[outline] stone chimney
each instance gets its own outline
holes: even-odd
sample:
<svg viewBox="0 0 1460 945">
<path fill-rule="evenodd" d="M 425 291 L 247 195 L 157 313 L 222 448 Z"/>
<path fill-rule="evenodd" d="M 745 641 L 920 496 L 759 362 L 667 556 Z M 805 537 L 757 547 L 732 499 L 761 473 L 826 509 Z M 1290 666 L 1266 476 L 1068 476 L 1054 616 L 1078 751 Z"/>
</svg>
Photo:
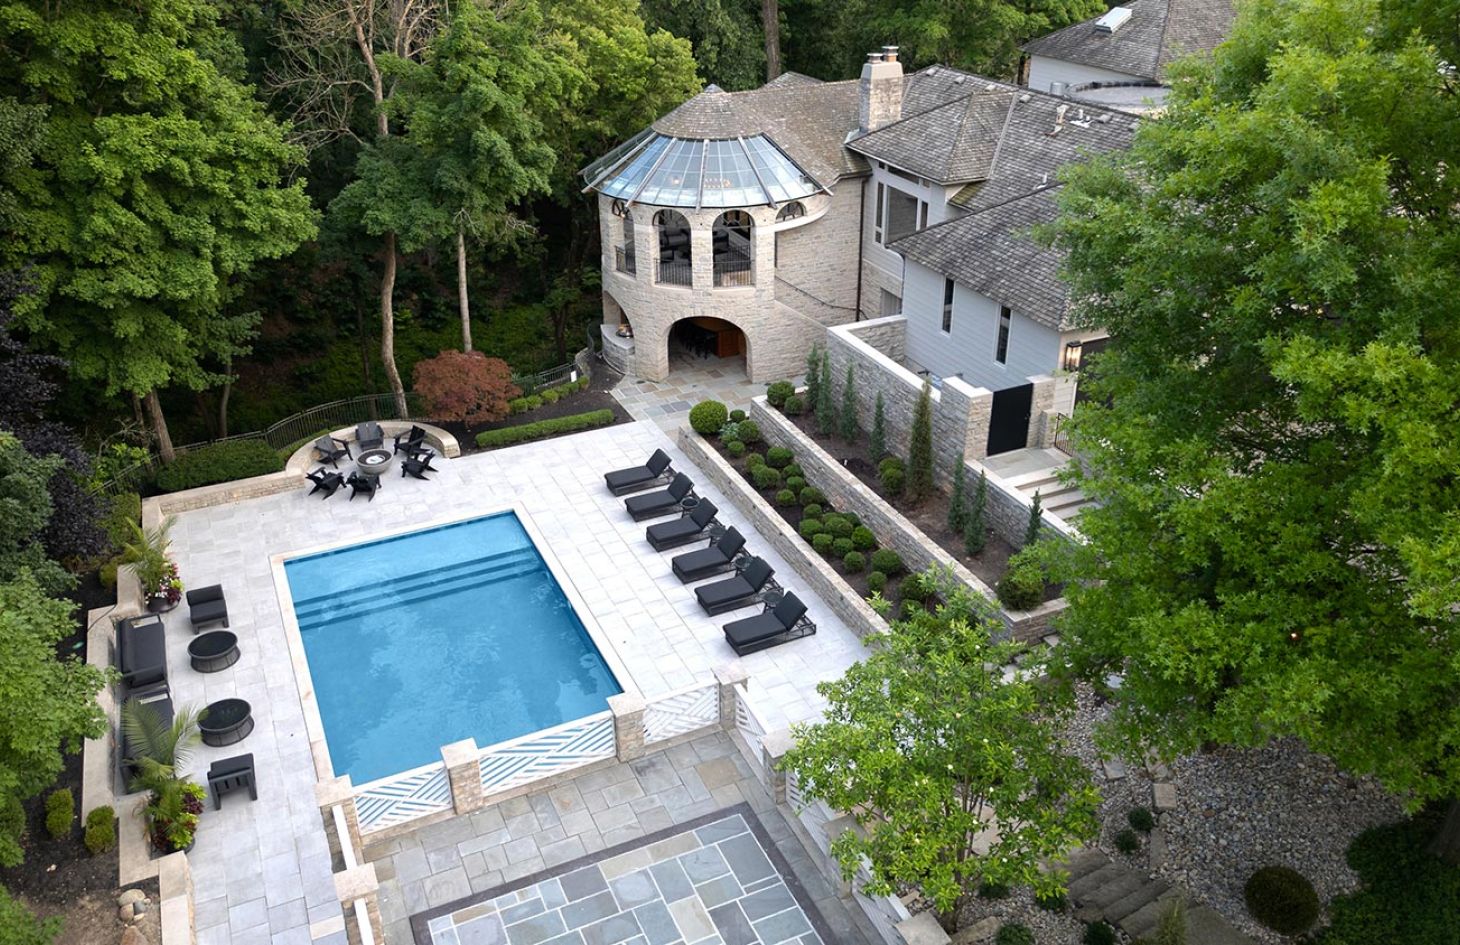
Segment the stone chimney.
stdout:
<svg viewBox="0 0 1460 945">
<path fill-rule="evenodd" d="M 869 132 L 900 120 L 904 87 L 902 64 L 898 60 L 898 46 L 884 46 L 880 51 L 870 53 L 861 73 L 859 93 L 859 127 L 862 132 Z"/>
</svg>

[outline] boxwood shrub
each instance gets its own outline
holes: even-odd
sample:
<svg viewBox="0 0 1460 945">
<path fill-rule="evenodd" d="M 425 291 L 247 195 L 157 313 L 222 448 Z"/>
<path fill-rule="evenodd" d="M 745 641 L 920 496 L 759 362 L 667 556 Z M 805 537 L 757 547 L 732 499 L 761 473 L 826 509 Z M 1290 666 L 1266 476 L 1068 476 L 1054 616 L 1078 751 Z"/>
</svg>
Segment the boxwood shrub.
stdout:
<svg viewBox="0 0 1460 945">
<path fill-rule="evenodd" d="M 762 433 L 759 428 L 758 424 L 750 420 L 743 420 L 738 423 L 738 427 L 741 440 L 748 444 L 754 444 L 762 441 L 763 437 Z"/>
<path fill-rule="evenodd" d="M 798 394 L 789 396 L 783 404 L 782 409 L 784 413 L 791 416 L 795 416 L 803 414 L 806 409 L 806 403 L 804 397 Z"/>
<path fill-rule="evenodd" d="M 777 447 L 770 447 L 766 452 L 766 464 L 777 469 L 781 469 L 791 464 L 794 458 L 794 454 L 789 448 L 776 446 Z"/>
<path fill-rule="evenodd" d="M 799 500 L 803 506 L 813 504 L 824 504 L 826 501 L 826 496 L 821 490 L 813 486 L 807 486 L 799 491 Z"/>
<path fill-rule="evenodd" d="M 803 516 L 808 517 L 817 518 L 822 517 L 824 507 L 819 504 L 812 504 L 803 507 Z"/>
<path fill-rule="evenodd" d="M 285 466 L 279 453 L 262 440 L 238 440 L 210 444 L 180 455 L 172 464 L 163 468 L 157 475 L 156 485 L 162 492 L 172 492 L 278 472 Z"/>
<path fill-rule="evenodd" d="M 828 531 L 836 538 L 842 538 L 850 540 L 850 537 L 854 529 L 852 523 L 845 518 L 845 516 L 839 514 L 834 516 L 828 516 L 825 523 Z"/>
<path fill-rule="evenodd" d="M 799 464 L 793 462 L 786 466 L 783 472 L 788 477 L 795 476 L 805 478 L 805 473 L 803 469 Z"/>
<path fill-rule="evenodd" d="M 62 788 L 51 793 L 45 800 L 45 824 L 48 834 L 54 839 L 61 839 L 70 835 L 75 815 L 74 809 L 75 805 L 73 793 L 69 788 Z"/>
<path fill-rule="evenodd" d="M 751 477 L 756 487 L 762 490 L 779 489 L 782 483 L 780 471 L 770 465 L 759 465 L 751 469 Z"/>
<path fill-rule="evenodd" d="M 825 555 L 832 552 L 834 539 L 830 534 L 823 531 L 812 536 L 812 547 L 819 553 Z"/>
<path fill-rule="evenodd" d="M 1009 566 L 996 585 L 996 593 L 1001 603 L 1010 610 L 1019 611 L 1029 610 L 1039 605 L 1043 598 L 1044 584 L 1042 569 L 1038 562 L 1030 558 L 1021 558 L 1017 555 L 1010 560 Z"/>
<path fill-rule="evenodd" d="M 767 388 L 767 400 L 774 408 L 783 408 L 788 398 L 795 394 L 794 384 L 789 381 L 783 380 L 769 384 Z"/>
<path fill-rule="evenodd" d="M 745 458 L 747 468 L 751 469 L 765 464 L 765 460 L 764 455 L 758 452 L 752 452 L 747 454 Z"/>
<path fill-rule="evenodd" d="M 542 399 L 545 404 L 553 404 L 557 403 L 563 393 L 554 387 L 543 391 L 541 395 Z"/>
<path fill-rule="evenodd" d="M 784 472 L 785 478 L 786 486 L 794 491 L 798 492 L 807 485 L 806 481 L 803 477 Z"/>
<path fill-rule="evenodd" d="M 702 436 L 712 436 L 718 433 L 728 420 L 728 411 L 724 404 L 713 400 L 705 400 L 695 405 L 691 410 L 689 416 L 691 427 Z"/>
<path fill-rule="evenodd" d="M 103 806 L 93 809 L 86 817 L 83 840 L 89 852 L 95 855 L 111 849 L 116 845 L 116 819 L 113 807 Z"/>
<path fill-rule="evenodd" d="M 729 417 L 730 422 L 739 423 L 747 419 L 746 411 L 739 409 L 730 410 Z"/>
<path fill-rule="evenodd" d="M 865 526 L 855 525 L 850 536 L 856 549 L 864 552 L 873 550 L 876 546 L 875 534 Z"/>
<path fill-rule="evenodd" d="M 787 507 L 792 506 L 796 504 L 796 495 L 791 489 L 782 489 L 776 494 L 775 501 L 778 506 Z"/>
<path fill-rule="evenodd" d="M 875 571 L 879 571 L 889 576 L 894 576 L 902 573 L 905 569 L 904 563 L 895 550 L 883 548 L 873 552 L 870 558 L 870 565 Z"/>
<path fill-rule="evenodd" d="M 868 586 L 870 591 L 875 592 L 880 592 L 884 590 L 888 579 L 887 574 L 875 570 L 868 575 Z"/>
<path fill-rule="evenodd" d="M 811 540 L 814 536 L 823 532 L 823 526 L 821 520 L 813 518 L 803 518 L 798 527 L 799 534 L 807 540 Z"/>
<path fill-rule="evenodd" d="M 833 554 L 839 558 L 843 558 L 854 551 L 851 540 L 844 537 L 834 537 L 832 548 Z"/>
<path fill-rule="evenodd" d="M 738 458 L 746 454 L 746 446 L 744 442 L 737 440 L 732 440 L 726 444 L 727 453 L 732 457 Z"/>
<path fill-rule="evenodd" d="M 483 449 L 496 448 L 548 437 L 609 425 L 614 422 L 614 412 L 607 408 L 598 410 L 483 432 L 476 436 L 476 444 Z"/>
<path fill-rule="evenodd" d="M 845 553 L 842 559 L 845 569 L 851 573 L 859 573 L 865 569 L 866 565 L 866 561 L 865 557 L 861 552 L 855 551 L 850 551 Z"/>
<path fill-rule="evenodd" d="M 855 527 L 860 526 L 862 523 L 859 515 L 854 512 L 848 511 L 841 514 Z"/>
<path fill-rule="evenodd" d="M 1258 922 L 1282 935 L 1295 936 L 1307 931 L 1317 919 L 1320 911 L 1320 902 L 1312 883 L 1295 870 L 1282 866 L 1267 866 L 1255 872 L 1244 885 L 1244 898 L 1249 912 Z"/>
</svg>

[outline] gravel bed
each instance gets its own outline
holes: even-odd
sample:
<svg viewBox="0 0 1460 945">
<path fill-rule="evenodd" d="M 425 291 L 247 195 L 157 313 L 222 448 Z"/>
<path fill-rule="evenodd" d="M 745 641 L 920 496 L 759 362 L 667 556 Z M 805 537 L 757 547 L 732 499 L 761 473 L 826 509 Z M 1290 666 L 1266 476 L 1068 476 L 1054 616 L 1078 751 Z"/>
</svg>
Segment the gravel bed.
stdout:
<svg viewBox="0 0 1460 945">
<path fill-rule="evenodd" d="M 1029 927 L 1033 933 L 1036 945 L 1077 945 L 1083 940 L 1084 924 L 1077 920 L 1070 911 L 1054 912 L 1041 908 L 1035 904 L 1032 890 L 1025 888 L 1012 890 L 1004 899 L 977 898 L 965 909 L 960 922 L 960 930 L 967 929 L 980 920 L 989 917 L 996 917 L 1002 925 L 1017 922 Z M 982 941 L 992 942 L 991 936 Z"/>
</svg>

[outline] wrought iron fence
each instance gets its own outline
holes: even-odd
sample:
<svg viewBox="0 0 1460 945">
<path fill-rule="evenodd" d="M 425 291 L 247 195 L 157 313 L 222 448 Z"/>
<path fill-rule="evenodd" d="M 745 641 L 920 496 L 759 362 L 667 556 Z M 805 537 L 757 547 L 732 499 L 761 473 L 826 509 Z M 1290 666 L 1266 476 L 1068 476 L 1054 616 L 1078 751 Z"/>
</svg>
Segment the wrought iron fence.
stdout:
<svg viewBox="0 0 1460 945">
<path fill-rule="evenodd" d="M 658 266 L 657 283 L 687 287 L 692 285 L 692 263 L 687 260 L 661 261 Z"/>
<path fill-rule="evenodd" d="M 1051 436 L 1051 442 L 1055 449 L 1071 457 L 1075 456 L 1069 432 L 1068 425 L 1070 419 L 1067 415 L 1055 413 L 1051 418 L 1052 427 Z"/>
<path fill-rule="evenodd" d="M 719 287 L 748 286 L 753 284 L 753 271 L 751 259 L 716 259 L 714 263 L 714 286 Z"/>
<path fill-rule="evenodd" d="M 636 274 L 636 257 L 632 246 L 615 248 L 615 259 L 617 271 L 632 275 Z"/>
</svg>

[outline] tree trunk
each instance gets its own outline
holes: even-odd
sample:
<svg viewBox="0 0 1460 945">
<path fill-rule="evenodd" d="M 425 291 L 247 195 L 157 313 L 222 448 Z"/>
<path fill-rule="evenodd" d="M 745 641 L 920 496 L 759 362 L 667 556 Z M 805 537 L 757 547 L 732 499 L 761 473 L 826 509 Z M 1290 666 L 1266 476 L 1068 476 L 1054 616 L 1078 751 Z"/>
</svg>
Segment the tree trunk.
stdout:
<svg viewBox="0 0 1460 945">
<path fill-rule="evenodd" d="M 225 371 L 227 378 L 224 383 L 220 399 L 218 418 L 220 438 L 226 438 L 228 434 L 228 409 L 233 381 L 231 373 L 231 357 L 225 362 Z"/>
<path fill-rule="evenodd" d="M 778 0 L 762 0 L 762 15 L 766 60 L 767 82 L 776 78 L 782 73 L 779 33 L 779 11 Z"/>
<path fill-rule="evenodd" d="M 467 283 L 467 268 L 464 226 L 459 225 L 456 236 L 457 275 L 459 308 L 462 331 L 463 352 L 473 351 L 472 342 L 469 301 Z"/>
<path fill-rule="evenodd" d="M 368 341 L 368 334 L 365 328 L 362 308 L 357 299 L 356 306 L 356 314 L 357 334 L 362 373 L 362 390 L 368 393 L 374 393 L 376 389 L 373 379 Z"/>
<path fill-rule="evenodd" d="M 385 235 L 385 254 L 380 291 L 380 307 L 382 331 L 381 348 L 381 357 L 394 400 L 397 418 L 404 418 L 408 415 L 404 390 L 394 355 L 393 314 L 393 288 L 397 271 L 396 236 L 393 231 Z"/>
<path fill-rule="evenodd" d="M 159 454 L 164 464 L 170 464 L 176 459 L 174 449 L 156 390 L 148 391 L 144 398 L 144 404 L 146 408 L 155 434 L 158 440 Z"/>
<path fill-rule="evenodd" d="M 1460 798 L 1452 801 L 1443 822 L 1427 847 L 1428 851 L 1450 864 L 1460 866 Z"/>
</svg>

